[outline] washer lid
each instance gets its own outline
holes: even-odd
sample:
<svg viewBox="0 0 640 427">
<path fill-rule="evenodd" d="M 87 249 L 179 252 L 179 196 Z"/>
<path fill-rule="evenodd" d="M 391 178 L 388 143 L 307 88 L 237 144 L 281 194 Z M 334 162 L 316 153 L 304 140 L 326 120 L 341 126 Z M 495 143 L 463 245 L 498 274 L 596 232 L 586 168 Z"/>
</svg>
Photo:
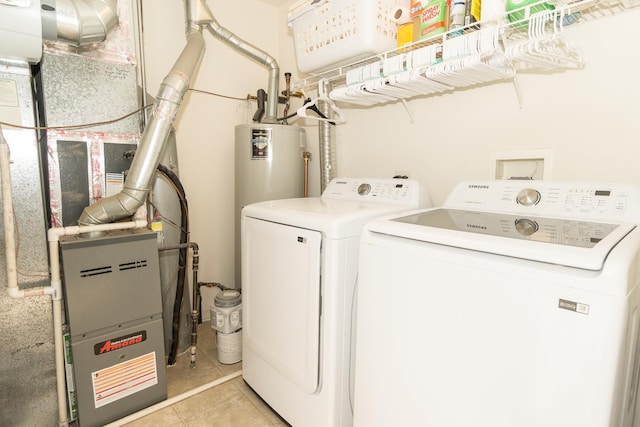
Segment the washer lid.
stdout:
<svg viewBox="0 0 640 427">
<path fill-rule="evenodd" d="M 636 227 L 632 224 L 598 222 L 464 210 L 439 208 L 396 218 L 386 221 L 376 221 L 367 227 L 370 231 L 423 241 L 491 253 L 591 270 L 601 270 L 608 254 L 617 243 Z"/>
</svg>

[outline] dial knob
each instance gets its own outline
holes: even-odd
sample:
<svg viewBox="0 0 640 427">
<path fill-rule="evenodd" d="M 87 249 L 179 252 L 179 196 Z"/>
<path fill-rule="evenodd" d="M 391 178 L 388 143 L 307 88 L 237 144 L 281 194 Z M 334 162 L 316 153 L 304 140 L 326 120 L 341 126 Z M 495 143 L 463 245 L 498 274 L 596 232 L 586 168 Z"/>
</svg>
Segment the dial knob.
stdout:
<svg viewBox="0 0 640 427">
<path fill-rule="evenodd" d="M 515 221 L 515 227 L 518 232 L 519 233 L 524 236 L 529 236 L 533 234 L 538 231 L 539 227 L 536 221 L 530 219 L 524 218 L 520 218 Z"/>
<path fill-rule="evenodd" d="M 370 184 L 364 183 L 362 184 L 360 184 L 357 190 L 358 194 L 362 196 L 366 195 L 370 192 L 371 188 Z"/>
<path fill-rule="evenodd" d="M 525 206 L 531 206 L 536 204 L 540 201 L 541 197 L 540 192 L 534 189 L 528 188 L 520 191 L 518 194 L 516 199 L 518 204 Z"/>
</svg>

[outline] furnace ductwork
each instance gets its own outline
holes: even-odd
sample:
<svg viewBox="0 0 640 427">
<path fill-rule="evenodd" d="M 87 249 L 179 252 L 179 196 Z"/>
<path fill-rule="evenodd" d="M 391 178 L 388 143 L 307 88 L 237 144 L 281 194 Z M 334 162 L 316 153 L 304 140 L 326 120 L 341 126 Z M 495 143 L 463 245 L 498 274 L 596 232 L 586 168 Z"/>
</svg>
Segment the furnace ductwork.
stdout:
<svg viewBox="0 0 640 427">
<path fill-rule="evenodd" d="M 117 0 L 42 0 L 42 22 L 43 28 L 42 37 L 47 40 L 56 41 L 75 46 L 82 46 L 97 42 L 101 42 L 105 40 L 110 31 L 118 25 Z"/>
<path fill-rule="evenodd" d="M 189 86 L 190 81 L 195 74 L 204 53 L 205 45 L 200 26 L 207 23 L 211 18 L 204 0 L 185 0 L 186 30 L 187 44 L 171 70 L 164 79 L 156 97 L 151 117 L 145 128 L 123 187 L 122 191 L 85 208 L 78 221 L 78 225 L 85 225 L 107 223 L 130 217 L 144 203 L 149 192 L 154 175 L 177 113 Z"/>
<path fill-rule="evenodd" d="M 279 73 L 279 67 L 275 59 L 263 51 L 244 41 L 228 30 L 219 25 L 208 8 L 204 0 L 185 0 L 187 44 L 170 72 L 165 78 L 156 97 L 152 116 L 144 131 L 122 191 L 85 208 L 78 221 L 79 225 L 107 223 L 130 217 L 144 202 L 149 192 L 152 180 L 174 120 L 184 96 L 189 88 L 189 82 L 195 74 L 204 53 L 205 47 L 202 30 L 205 25 L 215 37 L 227 44 L 240 53 L 253 59 L 269 68 L 268 103 L 264 123 L 277 123 L 277 116 Z"/>
<path fill-rule="evenodd" d="M 145 201 L 147 196 L 166 141 L 184 96 L 189 88 L 189 83 L 195 72 L 202 58 L 205 49 L 204 40 L 200 32 L 190 30 L 187 35 L 187 44 L 172 69 L 163 81 L 156 99 L 150 120 L 145 128 L 122 191 L 85 208 L 78 221 L 78 225 L 86 225 L 112 222 L 132 216 L 135 212 Z"/>
</svg>

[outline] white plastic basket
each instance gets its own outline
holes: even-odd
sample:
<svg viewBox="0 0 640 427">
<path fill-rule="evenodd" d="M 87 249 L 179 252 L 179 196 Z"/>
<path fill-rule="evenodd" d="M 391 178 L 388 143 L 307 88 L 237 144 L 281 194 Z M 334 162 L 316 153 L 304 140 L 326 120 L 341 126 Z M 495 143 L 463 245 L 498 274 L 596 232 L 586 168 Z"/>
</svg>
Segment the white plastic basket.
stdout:
<svg viewBox="0 0 640 427">
<path fill-rule="evenodd" d="M 299 70 L 304 73 L 318 73 L 395 48 L 397 41 L 397 25 L 392 19 L 399 2 L 398 0 L 301 0 L 290 6 L 288 14 L 288 24 L 293 30 L 296 59 Z"/>
</svg>

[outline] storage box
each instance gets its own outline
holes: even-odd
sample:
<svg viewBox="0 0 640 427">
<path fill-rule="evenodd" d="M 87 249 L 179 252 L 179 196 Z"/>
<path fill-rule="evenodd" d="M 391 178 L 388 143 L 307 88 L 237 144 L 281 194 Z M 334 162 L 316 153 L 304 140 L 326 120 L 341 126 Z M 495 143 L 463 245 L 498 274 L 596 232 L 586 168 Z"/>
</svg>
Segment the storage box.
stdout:
<svg viewBox="0 0 640 427">
<path fill-rule="evenodd" d="M 395 48 L 397 41 L 397 25 L 392 19 L 398 4 L 397 0 L 301 0 L 290 6 L 288 14 L 288 24 L 293 30 L 296 59 L 299 70 L 304 73 L 317 73 L 362 59 Z"/>
</svg>

